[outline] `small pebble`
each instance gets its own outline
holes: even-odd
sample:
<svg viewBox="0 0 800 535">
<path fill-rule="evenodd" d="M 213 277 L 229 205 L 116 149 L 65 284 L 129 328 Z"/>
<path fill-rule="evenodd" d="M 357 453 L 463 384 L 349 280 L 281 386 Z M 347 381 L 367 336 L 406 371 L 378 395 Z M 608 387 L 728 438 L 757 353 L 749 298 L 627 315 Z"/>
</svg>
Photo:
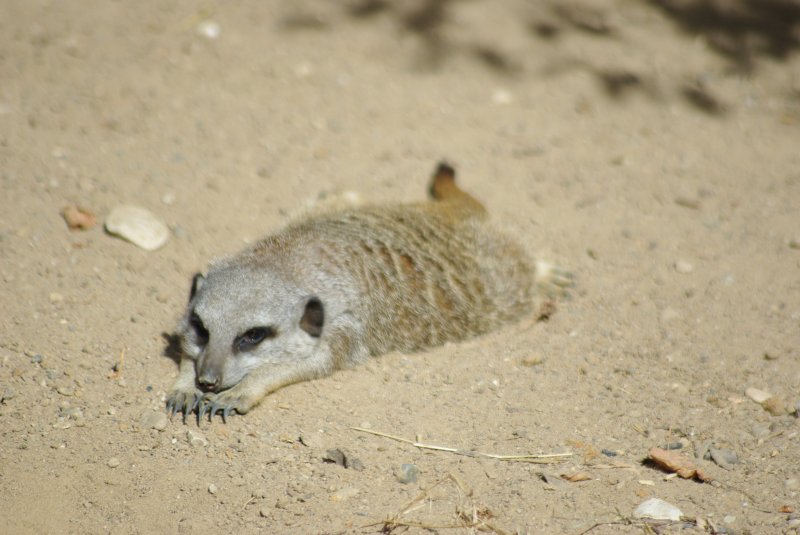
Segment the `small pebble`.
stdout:
<svg viewBox="0 0 800 535">
<path fill-rule="evenodd" d="M 44 358 L 41 354 L 36 354 L 31 357 L 30 362 L 34 364 L 40 364 L 43 362 Z"/>
<path fill-rule="evenodd" d="M 399 471 L 397 471 L 395 475 L 399 483 L 406 484 L 413 483 L 417 482 L 419 474 L 419 469 L 415 465 L 411 464 L 402 464 Z"/>
<path fill-rule="evenodd" d="M 214 484 L 213 483 L 208 486 L 208 492 L 213 495 L 217 493 L 218 491 L 218 487 Z"/>
<path fill-rule="evenodd" d="M 92 212 L 84 208 L 72 205 L 71 205 L 64 208 L 61 213 L 70 230 L 87 230 L 93 227 L 96 223 L 96 217 Z"/>
<path fill-rule="evenodd" d="M 324 462 L 336 464 L 345 468 L 360 471 L 364 470 L 364 464 L 358 459 L 353 457 L 342 450 L 338 449 L 328 449 L 322 459 Z"/>
<path fill-rule="evenodd" d="M 166 427 L 168 423 L 168 419 L 166 413 L 161 411 L 148 411 L 143 416 L 141 420 L 142 427 L 146 429 L 155 429 L 162 432 Z"/>
<path fill-rule="evenodd" d="M 638 518 L 647 518 L 657 520 L 662 520 L 679 521 L 683 515 L 682 511 L 673 505 L 663 500 L 656 498 L 651 498 L 638 505 L 633 513 L 633 517 Z"/>
<path fill-rule="evenodd" d="M 674 269 L 679 273 L 686 274 L 690 273 L 694 271 L 694 266 L 690 263 L 686 261 L 680 260 L 675 262 Z"/>
<path fill-rule="evenodd" d="M 208 39 L 213 40 L 218 38 L 221 32 L 221 28 L 219 24 L 213 21 L 204 21 L 198 25 L 196 30 L 198 34 Z"/>
<path fill-rule="evenodd" d="M 736 521 L 736 517 L 732 515 L 726 515 L 723 519 L 723 523 L 728 524 L 732 524 Z"/>
<path fill-rule="evenodd" d="M 762 407 L 773 416 L 780 416 L 785 414 L 788 412 L 784 403 L 780 398 L 774 396 L 767 399 L 761 403 Z"/>
<path fill-rule="evenodd" d="M 266 507 L 262 507 L 259 511 L 259 515 L 264 518 L 269 518 L 271 512 L 270 508 Z"/>
<path fill-rule="evenodd" d="M 124 239 L 143 249 L 150 251 L 155 250 L 163 246 L 169 239 L 169 230 L 166 225 L 147 210 L 138 206 L 122 205 L 114 208 L 105 220 L 105 228 L 108 233 Z"/>
<path fill-rule="evenodd" d="M 322 432 L 310 432 L 302 434 L 299 438 L 299 441 L 306 446 L 311 448 L 320 449 L 324 448 L 325 438 Z"/>
<path fill-rule="evenodd" d="M 325 462 L 335 464 L 344 467 L 345 465 L 345 455 L 343 451 L 339 449 L 328 449 L 321 459 Z"/>
<path fill-rule="evenodd" d="M 107 465 L 111 468 L 115 468 L 119 466 L 120 465 L 120 461 L 117 457 L 112 457 L 107 461 Z"/>
<path fill-rule="evenodd" d="M 66 407 L 61 410 L 61 415 L 70 419 L 79 420 L 83 418 L 83 414 L 82 410 L 78 407 Z"/>
<path fill-rule="evenodd" d="M 351 469 L 358 471 L 362 471 L 366 468 L 363 463 L 360 459 L 347 457 L 346 462 L 346 468 Z"/>
<path fill-rule="evenodd" d="M 73 396 L 75 392 L 75 388 L 72 386 L 62 386 L 57 388 L 57 392 L 62 395 L 66 397 L 68 397 Z"/>
<path fill-rule="evenodd" d="M 195 431 L 189 430 L 187 433 L 187 440 L 189 444 L 195 447 L 204 447 L 208 445 L 208 442 L 203 435 Z"/>
<path fill-rule="evenodd" d="M 784 481 L 784 485 L 787 490 L 791 491 L 795 491 L 800 490 L 800 479 L 796 478 L 789 478 Z"/>
<path fill-rule="evenodd" d="M 330 500 L 335 502 L 342 501 L 352 498 L 359 494 L 360 490 L 356 488 L 352 487 L 348 487 L 340 490 L 336 492 L 331 495 Z"/>
<path fill-rule="evenodd" d="M 800 250 L 800 237 L 796 237 L 789 240 L 789 247 L 796 250 Z"/>
<path fill-rule="evenodd" d="M 716 464 L 723 468 L 728 470 L 732 469 L 734 465 L 740 463 L 737 454 L 731 450 L 722 448 L 710 448 L 709 451 L 711 458 Z"/>
<path fill-rule="evenodd" d="M 540 365 L 545 361 L 540 355 L 535 355 L 530 355 L 522 358 L 520 362 L 523 366 L 528 367 L 532 367 Z"/>
<path fill-rule="evenodd" d="M 749 398 L 755 402 L 760 404 L 768 400 L 772 395 L 765 391 L 756 388 L 750 387 L 745 390 L 745 395 Z"/>
</svg>

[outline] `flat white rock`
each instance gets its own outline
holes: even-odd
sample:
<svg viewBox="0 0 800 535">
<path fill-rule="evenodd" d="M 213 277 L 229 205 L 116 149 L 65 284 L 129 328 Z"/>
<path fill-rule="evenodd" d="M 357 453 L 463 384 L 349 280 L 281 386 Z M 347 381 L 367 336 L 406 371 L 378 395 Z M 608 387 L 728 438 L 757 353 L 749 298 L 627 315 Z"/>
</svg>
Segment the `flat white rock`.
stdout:
<svg viewBox="0 0 800 535">
<path fill-rule="evenodd" d="M 749 398 L 757 403 L 763 403 L 767 400 L 773 396 L 770 393 L 756 388 L 751 387 L 746 389 L 745 394 Z"/>
<path fill-rule="evenodd" d="M 645 518 L 657 520 L 665 520 L 678 521 L 683 515 L 682 511 L 673 505 L 663 500 L 656 498 L 651 498 L 638 505 L 633 513 L 633 517 L 638 518 Z"/>
<path fill-rule="evenodd" d="M 108 233 L 122 238 L 134 244 L 143 249 L 150 251 L 158 249 L 166 243 L 170 235 L 168 227 L 147 210 L 138 206 L 126 205 L 121 205 L 114 208 L 105 220 L 105 228 Z"/>
</svg>

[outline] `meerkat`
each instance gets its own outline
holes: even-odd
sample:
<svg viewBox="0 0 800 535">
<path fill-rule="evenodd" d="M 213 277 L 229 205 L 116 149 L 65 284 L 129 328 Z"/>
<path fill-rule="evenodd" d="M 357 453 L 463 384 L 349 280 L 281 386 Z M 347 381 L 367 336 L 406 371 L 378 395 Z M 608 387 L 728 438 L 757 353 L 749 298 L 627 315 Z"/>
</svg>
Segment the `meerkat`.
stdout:
<svg viewBox="0 0 800 535">
<path fill-rule="evenodd" d="M 522 248 L 490 223 L 484 205 L 456 185 L 454 168 L 442 162 L 435 171 L 430 188 L 432 201 L 338 209 L 302 218 L 233 257 L 212 263 L 207 275 L 194 275 L 188 305 L 177 330 L 182 350 L 179 375 L 167 399 L 167 412 L 187 415 L 196 411 L 198 419 L 220 413 L 224 421 L 232 412 L 247 413 L 269 393 L 289 384 L 327 376 L 335 371 L 391 351 L 413 352 L 482 334 L 532 315 L 540 287 L 565 287 L 571 283 L 571 274 L 543 262 L 533 262 Z"/>
</svg>

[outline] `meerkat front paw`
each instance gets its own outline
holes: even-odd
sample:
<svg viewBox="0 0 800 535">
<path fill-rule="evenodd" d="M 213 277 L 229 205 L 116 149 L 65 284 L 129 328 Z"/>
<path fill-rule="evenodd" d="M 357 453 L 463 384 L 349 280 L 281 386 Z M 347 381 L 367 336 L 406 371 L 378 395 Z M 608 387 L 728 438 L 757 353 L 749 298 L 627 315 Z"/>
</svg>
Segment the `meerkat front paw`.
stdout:
<svg viewBox="0 0 800 535">
<path fill-rule="evenodd" d="M 183 415 L 183 419 L 185 423 L 187 415 L 192 413 L 199 405 L 203 397 L 203 393 L 197 389 L 175 389 L 167 396 L 166 409 L 171 418 L 180 411 Z"/>
<path fill-rule="evenodd" d="M 215 394 L 206 394 L 203 398 L 198 407 L 198 422 L 207 413 L 210 421 L 218 412 L 221 416 L 224 423 L 230 414 L 234 411 L 240 414 L 245 414 L 257 404 L 260 399 L 252 396 L 243 388 L 241 388 L 241 383 L 229 389 Z"/>
</svg>

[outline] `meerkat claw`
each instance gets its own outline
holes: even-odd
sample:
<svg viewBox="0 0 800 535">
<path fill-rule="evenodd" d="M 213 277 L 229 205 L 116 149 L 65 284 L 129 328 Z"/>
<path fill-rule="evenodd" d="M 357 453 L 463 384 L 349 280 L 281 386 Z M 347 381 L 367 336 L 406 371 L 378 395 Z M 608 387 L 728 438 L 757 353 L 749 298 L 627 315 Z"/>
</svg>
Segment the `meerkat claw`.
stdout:
<svg viewBox="0 0 800 535">
<path fill-rule="evenodd" d="M 196 393 L 194 396 L 191 408 L 184 412 L 189 414 L 195 411 L 198 407 L 202 399 L 201 395 Z"/>
<path fill-rule="evenodd" d="M 183 401 L 185 398 L 183 394 L 172 394 L 168 399 L 166 405 L 166 411 L 170 418 L 174 418 L 175 415 L 182 409 Z"/>
<path fill-rule="evenodd" d="M 185 396 L 183 402 L 180 407 L 176 407 L 175 410 L 176 412 L 179 411 L 183 413 L 185 419 L 186 414 L 192 412 L 188 409 L 190 409 L 190 405 L 192 401 L 192 398 L 188 396 Z"/>
<path fill-rule="evenodd" d="M 208 402 L 207 404 L 205 400 L 206 399 L 201 399 L 197 410 L 197 415 L 198 425 L 199 425 L 209 406 Z"/>
<path fill-rule="evenodd" d="M 209 421 L 212 421 L 214 416 L 221 408 L 221 407 L 216 401 L 212 401 L 211 404 L 209 411 Z"/>
<path fill-rule="evenodd" d="M 196 410 L 200 402 L 201 398 L 199 394 L 195 393 L 191 398 L 187 398 L 184 404 L 182 412 L 183 414 L 183 423 L 185 424 L 187 416 Z"/>
</svg>

